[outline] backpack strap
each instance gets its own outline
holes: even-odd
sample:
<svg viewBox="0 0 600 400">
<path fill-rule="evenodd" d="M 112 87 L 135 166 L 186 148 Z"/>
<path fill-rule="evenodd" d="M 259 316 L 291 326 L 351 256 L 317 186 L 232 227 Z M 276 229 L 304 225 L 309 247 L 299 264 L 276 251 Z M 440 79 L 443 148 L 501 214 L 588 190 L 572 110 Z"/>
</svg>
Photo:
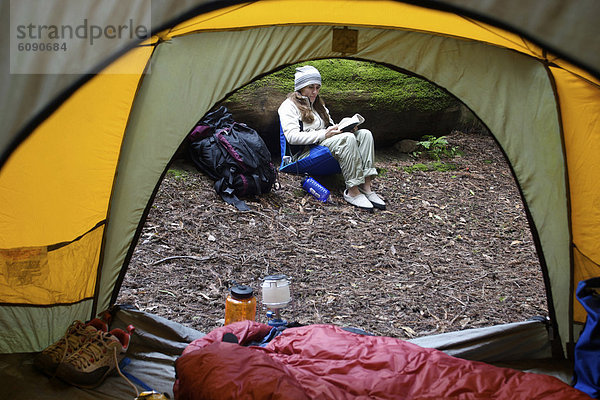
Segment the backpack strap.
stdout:
<svg viewBox="0 0 600 400">
<path fill-rule="evenodd" d="M 225 182 L 225 178 L 222 178 L 215 182 L 214 187 L 215 190 L 225 202 L 236 207 L 240 211 L 247 211 L 250 209 L 245 202 L 241 200 L 234 194 L 234 190 L 229 186 Z"/>
<path fill-rule="evenodd" d="M 262 193 L 261 182 L 260 178 L 257 174 L 253 174 L 252 177 L 257 190 L 257 195 L 261 195 Z"/>
</svg>

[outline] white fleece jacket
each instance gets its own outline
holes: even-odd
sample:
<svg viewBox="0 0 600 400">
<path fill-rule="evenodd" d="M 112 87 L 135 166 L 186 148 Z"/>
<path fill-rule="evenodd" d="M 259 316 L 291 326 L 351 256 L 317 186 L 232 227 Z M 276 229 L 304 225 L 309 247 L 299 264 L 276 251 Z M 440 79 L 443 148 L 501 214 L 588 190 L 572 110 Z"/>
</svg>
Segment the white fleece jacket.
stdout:
<svg viewBox="0 0 600 400">
<path fill-rule="evenodd" d="M 308 145 L 318 143 L 325 139 L 326 129 L 326 125 L 317 113 L 313 110 L 314 120 L 311 124 L 304 122 L 302 132 L 300 126 L 301 115 L 300 111 L 290 99 L 286 99 L 280 106 L 278 110 L 279 117 L 283 132 L 289 144 L 296 145 Z M 331 124 L 333 124 L 328 110 L 326 109 Z"/>
</svg>

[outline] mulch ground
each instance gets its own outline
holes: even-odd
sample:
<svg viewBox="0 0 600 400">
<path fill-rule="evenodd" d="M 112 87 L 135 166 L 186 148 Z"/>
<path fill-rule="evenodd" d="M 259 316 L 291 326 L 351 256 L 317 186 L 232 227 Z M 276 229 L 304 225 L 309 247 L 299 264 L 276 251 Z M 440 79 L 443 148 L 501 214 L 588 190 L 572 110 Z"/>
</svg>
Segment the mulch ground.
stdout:
<svg viewBox="0 0 600 400">
<path fill-rule="evenodd" d="M 415 159 L 392 149 L 377 149 L 377 164 L 380 174 L 373 187 L 388 202 L 387 210 L 368 213 L 354 208 L 343 201 L 341 179 L 321 180 L 332 191 L 329 203 L 320 203 L 300 188 L 300 176 L 279 174 L 281 189 L 246 201 L 252 211 L 240 212 L 223 202 L 212 188 L 212 181 L 183 160 L 177 163 L 162 182 L 129 267 L 118 301 L 166 317 L 206 333 L 224 323 L 225 298 L 233 281 L 254 287 L 259 303 L 257 320 L 265 322 L 265 311 L 260 305 L 260 285 L 264 276 L 281 273 L 290 277 L 293 301 L 283 312 L 283 318 L 303 324 L 324 323 L 356 327 L 378 335 L 406 338 L 526 320 L 547 313 L 547 304 L 540 266 L 519 191 L 504 157 L 491 136 L 484 134 L 455 132 L 447 137 L 452 146 L 456 146 L 465 154 L 448 161 L 457 165 L 457 170 L 406 172 L 405 167 L 431 161 Z"/>
</svg>

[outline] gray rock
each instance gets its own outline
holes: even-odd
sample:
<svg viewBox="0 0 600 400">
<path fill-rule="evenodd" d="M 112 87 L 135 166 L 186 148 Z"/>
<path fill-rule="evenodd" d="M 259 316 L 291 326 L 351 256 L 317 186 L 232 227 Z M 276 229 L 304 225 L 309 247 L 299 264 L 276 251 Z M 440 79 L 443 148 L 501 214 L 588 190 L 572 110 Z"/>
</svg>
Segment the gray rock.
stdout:
<svg viewBox="0 0 600 400">
<path fill-rule="evenodd" d="M 393 147 L 399 152 L 402 153 L 410 153 L 414 152 L 418 149 L 419 143 L 418 145 L 418 141 L 410 139 L 404 139 L 400 141 L 395 143 Z"/>
</svg>

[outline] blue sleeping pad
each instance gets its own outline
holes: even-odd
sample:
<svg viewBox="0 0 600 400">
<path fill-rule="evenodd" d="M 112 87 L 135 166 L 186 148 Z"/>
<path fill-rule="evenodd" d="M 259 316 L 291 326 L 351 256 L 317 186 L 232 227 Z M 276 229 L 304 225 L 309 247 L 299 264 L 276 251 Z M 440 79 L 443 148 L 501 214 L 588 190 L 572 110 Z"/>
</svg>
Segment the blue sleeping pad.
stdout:
<svg viewBox="0 0 600 400">
<path fill-rule="evenodd" d="M 320 176 L 342 173 L 338 162 L 333 156 L 327 147 L 320 145 L 311 145 L 309 155 L 299 160 L 290 163 L 286 165 L 281 164 L 279 171 L 293 174 L 302 175 L 306 174 Z M 302 146 L 291 146 L 287 141 L 280 124 L 280 144 L 282 161 L 284 156 L 291 156 L 297 152 L 301 151 Z"/>
</svg>

